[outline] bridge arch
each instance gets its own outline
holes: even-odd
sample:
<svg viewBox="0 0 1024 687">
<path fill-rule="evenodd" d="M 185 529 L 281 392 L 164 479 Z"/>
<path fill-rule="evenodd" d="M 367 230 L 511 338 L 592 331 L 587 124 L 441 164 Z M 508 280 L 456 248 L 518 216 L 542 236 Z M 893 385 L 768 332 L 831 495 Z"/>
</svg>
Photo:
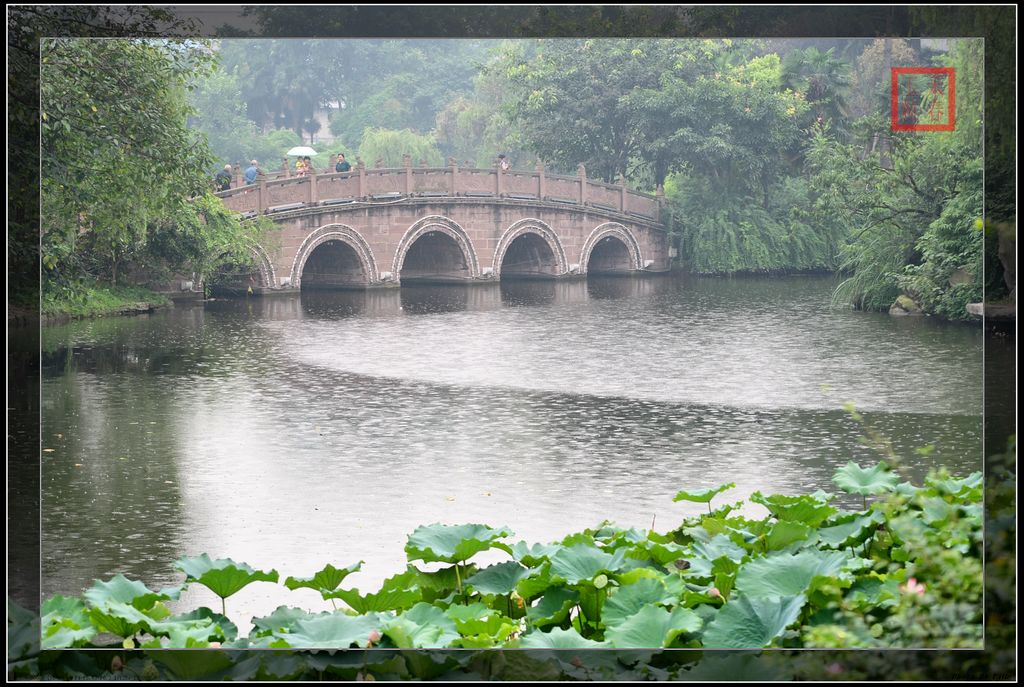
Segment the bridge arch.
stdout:
<svg viewBox="0 0 1024 687">
<path fill-rule="evenodd" d="M 553 262 L 553 269 L 552 276 L 558 276 L 564 274 L 568 271 L 568 263 L 563 246 L 557 235 L 548 224 L 538 219 L 532 218 L 525 218 L 515 222 L 503 233 L 498 242 L 493 259 L 493 273 L 496 278 L 500 278 L 503 264 L 514 242 L 522 237 L 535 236 L 547 246 L 551 253 L 550 258 Z"/>
<path fill-rule="evenodd" d="M 357 231 L 351 227 L 341 224 L 330 224 L 319 228 L 306 236 L 295 255 L 290 272 L 290 283 L 293 288 L 301 288 L 302 275 L 307 262 L 315 250 L 323 244 L 334 241 L 338 241 L 348 247 L 354 253 L 365 276 L 364 285 L 379 281 L 379 277 L 375 260 L 372 250 L 369 245 Z"/>
<path fill-rule="evenodd" d="M 258 269 L 262 283 L 260 286 L 271 288 L 278 286 L 276 274 L 273 263 L 263 247 L 254 242 L 250 244 L 250 250 L 256 259 Z"/>
<path fill-rule="evenodd" d="M 480 271 L 479 262 L 471 241 L 467 233 L 458 223 L 451 219 L 440 215 L 431 215 L 417 220 L 405 233 L 400 241 L 394 257 L 392 273 L 397 280 L 401 281 L 401 272 L 405 264 L 410 252 L 417 240 L 434 233 L 444 235 L 458 247 L 465 261 L 466 276 L 471 279 L 480 278 Z"/>
<path fill-rule="evenodd" d="M 642 257 L 639 244 L 630 230 L 618 222 L 606 222 L 596 227 L 590 234 L 584 243 L 580 256 L 580 272 L 584 274 L 590 271 L 590 262 L 592 257 L 596 257 L 595 250 L 600 254 L 605 252 L 604 245 L 610 246 L 605 256 L 611 261 L 624 263 L 626 269 L 641 270 L 643 266 Z M 615 244 L 605 240 L 619 241 L 618 251 L 622 251 L 621 258 L 613 253 Z"/>
</svg>

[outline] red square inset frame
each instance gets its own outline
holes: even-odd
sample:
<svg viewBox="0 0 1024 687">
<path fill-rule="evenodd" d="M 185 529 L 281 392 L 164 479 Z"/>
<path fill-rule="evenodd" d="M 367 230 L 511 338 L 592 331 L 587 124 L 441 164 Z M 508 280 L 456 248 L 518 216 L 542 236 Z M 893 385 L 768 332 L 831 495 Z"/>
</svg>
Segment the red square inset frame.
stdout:
<svg viewBox="0 0 1024 687">
<path fill-rule="evenodd" d="M 952 131 L 955 127 L 956 111 L 955 68 L 900 67 L 892 67 L 891 101 L 891 122 L 893 131 Z M 925 101 L 923 94 L 914 91 L 912 84 L 902 91 L 900 87 L 900 75 L 932 75 L 932 110 L 944 111 L 946 116 L 943 122 L 917 123 L 918 110 Z M 947 84 L 945 91 L 938 89 L 939 77 L 943 77 Z M 945 96 L 944 102 L 941 95 Z"/>
</svg>

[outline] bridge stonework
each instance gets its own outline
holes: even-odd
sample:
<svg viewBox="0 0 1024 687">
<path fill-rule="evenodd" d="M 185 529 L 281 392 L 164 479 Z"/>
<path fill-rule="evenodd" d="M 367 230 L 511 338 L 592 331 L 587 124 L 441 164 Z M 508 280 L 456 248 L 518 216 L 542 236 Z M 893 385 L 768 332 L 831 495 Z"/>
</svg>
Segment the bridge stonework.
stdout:
<svg viewBox="0 0 1024 687">
<path fill-rule="evenodd" d="M 226 205 L 251 217 L 261 213 L 272 219 L 279 230 L 266 246 L 254 246 L 261 292 L 292 292 L 312 284 L 361 288 L 396 286 L 414 279 L 439 279 L 443 281 L 494 281 L 506 276 L 558 278 L 582 277 L 589 272 L 652 273 L 669 269 L 668 235 L 659 220 L 660 198 L 579 178 L 547 177 L 542 173 L 509 173 L 498 170 L 408 169 L 370 170 L 269 181 L 220 193 Z"/>
</svg>

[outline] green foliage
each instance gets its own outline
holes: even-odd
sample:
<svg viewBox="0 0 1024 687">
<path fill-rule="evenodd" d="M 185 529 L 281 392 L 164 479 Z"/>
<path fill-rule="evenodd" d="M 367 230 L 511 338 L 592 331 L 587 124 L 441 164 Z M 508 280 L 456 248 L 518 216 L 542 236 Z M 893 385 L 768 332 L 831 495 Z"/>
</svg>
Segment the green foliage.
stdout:
<svg viewBox="0 0 1024 687">
<path fill-rule="evenodd" d="M 96 641 L 102 632 L 114 634 L 124 645 L 160 648 L 199 648 L 220 645 L 233 648 L 384 649 L 517 647 L 578 649 L 592 647 L 652 650 L 669 647 L 756 649 L 769 646 L 918 647 L 979 647 L 981 643 L 981 475 L 956 478 L 944 471 L 930 473 L 921 487 L 895 489 L 881 466 L 865 470 L 851 463 L 836 472 L 836 484 L 855 493 L 888 494 L 863 511 L 840 511 L 829 503 L 829 494 L 787 496 L 754 494 L 750 501 L 767 507 L 771 515 L 761 521 L 733 515 L 726 509 L 691 518 L 670 535 L 619 528 L 607 522 L 548 545 L 502 544 L 511 531 L 479 524 L 421 527 L 411 534 L 406 549 L 409 559 L 462 564 L 478 552 L 497 547 L 515 558 L 478 572 L 468 565 L 463 586 L 457 566 L 428 573 L 411 566 L 370 594 L 336 588 L 359 564 L 340 569 L 328 565 L 310 578 L 287 578 L 285 587 L 319 589 L 325 598 L 343 599 L 352 610 L 316 613 L 282 606 L 266 617 L 253 619 L 251 635 L 241 639 L 229 618 L 205 608 L 173 617 L 162 602 L 176 596 L 177 588 L 157 593 L 121 576 L 96 584 L 80 599 L 57 597 L 45 601 L 42 634 L 45 648 L 79 647 Z M 277 572 L 263 573 L 243 564 L 201 556 L 177 561 L 188 583 L 204 584 L 224 599 L 255 580 L 277 582 Z M 302 658 L 265 668 L 269 674 L 302 674 Z M 387 665 L 416 676 L 433 669 L 415 662 Z M 666 565 L 650 557 L 657 546 L 687 565 Z M 727 484 L 695 496 L 709 499 Z"/>
<path fill-rule="evenodd" d="M 117 314 L 142 308 L 147 309 L 166 306 L 171 302 L 167 297 L 144 288 L 123 286 L 112 287 L 80 282 L 71 287 L 53 287 L 44 292 L 41 299 L 41 312 L 45 315 L 58 315 L 74 317 L 91 317 Z"/>
<path fill-rule="evenodd" d="M 359 149 L 359 155 L 367 166 L 376 167 L 378 160 L 382 161 L 384 167 L 402 167 L 404 154 L 410 155 L 414 165 L 418 165 L 421 160 L 426 160 L 428 166 L 444 166 L 444 161 L 433 137 L 429 135 L 421 135 L 409 130 L 370 129 L 364 132 Z"/>
</svg>

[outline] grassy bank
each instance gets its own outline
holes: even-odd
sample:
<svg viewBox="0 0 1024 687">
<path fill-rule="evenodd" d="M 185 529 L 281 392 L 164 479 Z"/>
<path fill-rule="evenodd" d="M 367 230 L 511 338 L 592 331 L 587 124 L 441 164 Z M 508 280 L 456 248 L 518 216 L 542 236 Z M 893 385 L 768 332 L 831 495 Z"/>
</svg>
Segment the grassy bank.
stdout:
<svg viewBox="0 0 1024 687">
<path fill-rule="evenodd" d="M 110 286 L 95 284 L 79 290 L 57 293 L 44 291 L 41 300 L 41 314 L 48 317 L 59 318 L 83 318 L 135 313 L 169 305 L 171 300 L 160 294 L 140 287 L 126 286 Z"/>
</svg>

